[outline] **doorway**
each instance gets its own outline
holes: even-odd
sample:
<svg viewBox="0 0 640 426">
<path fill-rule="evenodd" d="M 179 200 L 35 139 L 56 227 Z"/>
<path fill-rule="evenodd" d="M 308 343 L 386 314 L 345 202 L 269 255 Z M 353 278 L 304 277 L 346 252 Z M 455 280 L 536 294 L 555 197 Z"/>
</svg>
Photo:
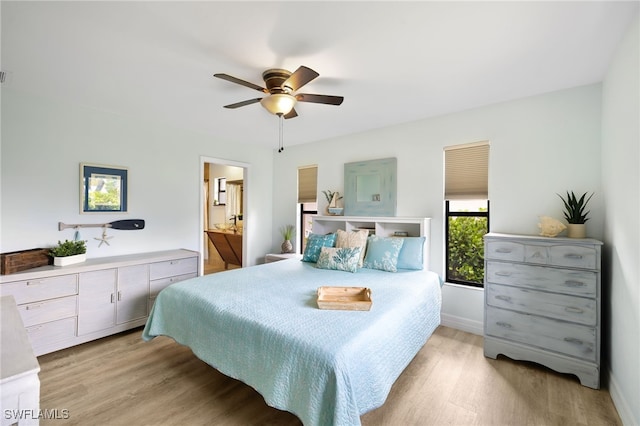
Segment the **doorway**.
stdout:
<svg viewBox="0 0 640 426">
<path fill-rule="evenodd" d="M 246 264 L 247 254 L 247 234 L 245 226 L 245 207 L 247 203 L 248 195 L 246 178 L 249 165 L 232 161 L 205 157 L 201 157 L 201 200 L 200 204 L 201 266 L 202 274 L 208 274 L 241 267 Z"/>
</svg>

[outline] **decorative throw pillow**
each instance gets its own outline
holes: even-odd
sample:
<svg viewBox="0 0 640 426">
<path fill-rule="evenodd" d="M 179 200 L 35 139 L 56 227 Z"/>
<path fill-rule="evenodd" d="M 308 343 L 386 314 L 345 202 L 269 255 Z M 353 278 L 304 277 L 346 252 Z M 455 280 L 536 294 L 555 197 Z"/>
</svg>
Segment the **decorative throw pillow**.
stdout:
<svg viewBox="0 0 640 426">
<path fill-rule="evenodd" d="M 360 257 L 357 265 L 362 268 L 369 230 L 361 230 L 348 232 L 343 230 L 337 230 L 337 237 L 335 246 L 339 248 L 352 247 L 361 247 Z"/>
<path fill-rule="evenodd" d="M 354 273 L 357 272 L 361 249 L 360 247 L 338 248 L 326 247 L 322 247 L 316 266 L 318 268 L 323 269 L 340 270 Z"/>
<path fill-rule="evenodd" d="M 400 238 L 404 241 L 402 247 L 398 256 L 397 269 L 422 270 L 424 266 L 424 250 L 425 236 L 421 237 L 408 237 Z"/>
<path fill-rule="evenodd" d="M 336 234 L 329 234 L 325 235 L 315 234 L 310 234 L 307 240 L 307 242 L 303 256 L 302 261 L 307 262 L 317 262 L 320 252 L 322 247 L 331 247 L 335 246 L 336 238 Z"/>
<path fill-rule="evenodd" d="M 364 268 L 375 269 L 391 272 L 396 272 L 397 270 L 398 255 L 403 245 L 403 239 L 394 237 L 380 237 L 375 235 L 368 238 L 367 249 L 367 253 L 364 262 Z"/>
</svg>

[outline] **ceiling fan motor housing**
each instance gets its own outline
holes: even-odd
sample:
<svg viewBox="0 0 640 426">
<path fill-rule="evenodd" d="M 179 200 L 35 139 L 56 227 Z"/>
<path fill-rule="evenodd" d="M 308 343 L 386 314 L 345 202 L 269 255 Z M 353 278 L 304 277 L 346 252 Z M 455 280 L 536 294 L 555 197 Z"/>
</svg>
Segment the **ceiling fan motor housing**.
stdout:
<svg viewBox="0 0 640 426">
<path fill-rule="evenodd" d="M 288 87 L 283 87 L 283 83 L 291 76 L 291 72 L 287 70 L 283 69 L 269 69 L 263 72 L 262 76 L 267 88 L 271 94 L 282 93 L 290 93 L 292 90 Z"/>
</svg>

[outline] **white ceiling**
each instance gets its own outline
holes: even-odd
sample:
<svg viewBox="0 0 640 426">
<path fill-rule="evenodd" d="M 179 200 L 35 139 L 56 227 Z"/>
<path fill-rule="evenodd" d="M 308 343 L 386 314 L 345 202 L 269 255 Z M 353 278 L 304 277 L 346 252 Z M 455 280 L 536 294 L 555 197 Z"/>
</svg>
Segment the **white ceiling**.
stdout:
<svg viewBox="0 0 640 426">
<path fill-rule="evenodd" d="M 230 111 L 221 106 L 261 96 L 256 91 L 212 77 L 213 73 L 226 73 L 262 86 L 261 71 L 275 67 L 293 70 L 304 64 L 321 75 L 303 88 L 302 92 L 345 96 L 342 106 L 298 103 L 298 117 L 284 122 L 285 145 L 300 144 L 444 114 L 513 99 L 601 81 L 618 42 L 640 8 L 638 1 L 626 2 L 597 1 L 583 2 L 242 2 L 2 2 L 2 70 L 9 74 L 3 87 L 58 98 L 140 119 L 156 120 L 207 134 L 226 143 L 246 143 L 277 147 L 278 121 L 257 103 Z"/>
</svg>

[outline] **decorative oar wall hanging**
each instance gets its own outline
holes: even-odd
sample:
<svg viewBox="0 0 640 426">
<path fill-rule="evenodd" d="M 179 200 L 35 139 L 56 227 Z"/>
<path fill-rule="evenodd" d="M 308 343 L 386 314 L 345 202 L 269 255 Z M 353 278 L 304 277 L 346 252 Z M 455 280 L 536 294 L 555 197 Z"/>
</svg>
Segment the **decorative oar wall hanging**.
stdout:
<svg viewBox="0 0 640 426">
<path fill-rule="evenodd" d="M 114 237 L 107 236 L 107 228 L 110 228 L 120 230 L 140 230 L 145 228 L 145 221 L 140 219 L 130 219 L 128 220 L 121 220 L 100 224 L 66 224 L 60 221 L 58 224 L 59 231 L 71 228 L 77 230 L 74 237 L 75 241 L 80 239 L 79 228 L 94 228 L 98 227 L 103 228 L 102 237 L 93 239 L 100 241 L 98 248 L 104 243 L 109 245 L 108 240 Z"/>
</svg>

